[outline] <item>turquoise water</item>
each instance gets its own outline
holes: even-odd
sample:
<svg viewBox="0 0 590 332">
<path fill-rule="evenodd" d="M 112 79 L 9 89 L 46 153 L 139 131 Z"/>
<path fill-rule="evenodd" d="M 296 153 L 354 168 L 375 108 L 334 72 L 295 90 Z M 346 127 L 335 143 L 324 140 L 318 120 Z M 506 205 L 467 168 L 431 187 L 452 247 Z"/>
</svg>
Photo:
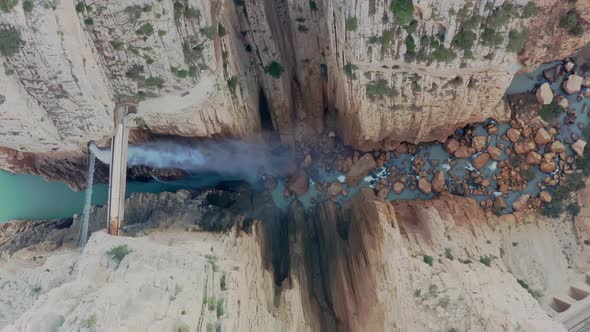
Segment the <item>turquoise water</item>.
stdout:
<svg viewBox="0 0 590 332">
<path fill-rule="evenodd" d="M 73 192 L 64 182 L 46 181 L 41 176 L 27 175 L 17 175 L 6 172 L 0 170 L 0 222 L 16 219 L 49 219 L 70 217 L 74 214 L 82 213 L 85 191 Z M 149 183 L 133 182 L 127 184 L 127 197 L 135 192 L 151 192 L 155 193 L 170 190 L 176 190 L 183 187 L 182 185 L 154 181 Z M 104 184 L 95 185 L 92 198 L 92 204 L 101 205 L 106 202 L 108 194 L 108 185 Z"/>
</svg>

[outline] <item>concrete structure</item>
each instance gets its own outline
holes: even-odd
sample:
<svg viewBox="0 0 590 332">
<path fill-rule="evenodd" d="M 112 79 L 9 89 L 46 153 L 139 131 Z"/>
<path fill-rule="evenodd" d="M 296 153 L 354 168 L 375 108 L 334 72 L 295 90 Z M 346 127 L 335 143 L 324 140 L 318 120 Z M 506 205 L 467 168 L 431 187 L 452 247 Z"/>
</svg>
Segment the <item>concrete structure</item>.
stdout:
<svg viewBox="0 0 590 332">
<path fill-rule="evenodd" d="M 115 129 L 111 145 L 111 159 L 109 179 L 108 212 L 107 228 L 110 235 L 119 235 L 124 222 L 124 212 L 126 185 L 126 178 L 128 154 L 128 129 L 125 124 L 125 117 L 130 113 L 136 113 L 136 105 L 133 101 L 121 99 L 116 105 L 114 115 Z"/>
<path fill-rule="evenodd" d="M 585 283 L 570 286 L 567 296 L 554 297 L 550 307 L 557 313 L 553 318 L 557 321 L 561 322 L 570 332 L 583 332 L 590 331 L 590 274 L 587 273 Z"/>
</svg>

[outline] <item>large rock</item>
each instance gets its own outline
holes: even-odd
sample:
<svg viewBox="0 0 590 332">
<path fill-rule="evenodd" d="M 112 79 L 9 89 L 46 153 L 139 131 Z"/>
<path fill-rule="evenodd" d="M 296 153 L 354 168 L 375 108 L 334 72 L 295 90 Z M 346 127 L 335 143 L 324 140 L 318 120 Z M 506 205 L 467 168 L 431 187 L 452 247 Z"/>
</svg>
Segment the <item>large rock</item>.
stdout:
<svg viewBox="0 0 590 332">
<path fill-rule="evenodd" d="M 535 151 L 532 151 L 528 153 L 525 160 L 527 164 L 534 165 L 538 165 L 541 163 L 542 157 L 539 153 Z"/>
<path fill-rule="evenodd" d="M 553 100 L 553 93 L 549 84 L 548 83 L 544 83 L 537 89 L 536 94 L 537 99 L 541 104 L 545 105 L 550 104 Z"/>
<path fill-rule="evenodd" d="M 548 192 L 544 191 L 543 191 L 541 193 L 540 191 L 539 197 L 541 200 L 542 201 L 546 203 L 550 203 L 552 201 L 552 197 Z"/>
<path fill-rule="evenodd" d="M 446 179 L 445 172 L 441 170 L 438 170 L 440 171 L 436 172 L 433 178 L 432 183 L 432 189 L 433 191 L 438 193 L 444 191 L 446 188 L 445 177 Z"/>
<path fill-rule="evenodd" d="M 456 150 L 454 154 L 455 158 L 460 158 L 458 159 L 467 158 L 471 156 L 476 152 L 474 148 L 465 146 L 461 146 L 460 148 Z"/>
<path fill-rule="evenodd" d="M 521 132 L 518 130 L 513 128 L 509 128 L 506 133 L 507 136 L 510 141 L 514 143 L 518 141 L 519 140 L 521 136 Z"/>
<path fill-rule="evenodd" d="M 418 187 L 423 194 L 427 195 L 431 193 L 432 192 L 432 188 L 431 184 L 426 177 L 421 177 L 418 181 Z"/>
<path fill-rule="evenodd" d="M 487 163 L 490 159 L 490 155 L 487 153 L 482 153 L 472 161 L 472 166 L 478 170 L 481 170 Z"/>
<path fill-rule="evenodd" d="M 544 70 L 543 71 L 543 76 L 548 80 L 552 82 L 556 82 L 558 79 L 563 73 L 563 65 L 559 64 L 555 66 Z"/>
<path fill-rule="evenodd" d="M 395 182 L 393 185 L 393 189 L 395 193 L 400 194 L 405 188 L 405 184 L 400 182 Z"/>
<path fill-rule="evenodd" d="M 544 161 L 542 161 L 540 165 L 540 169 L 541 171 L 546 173 L 550 173 L 554 172 L 557 168 L 557 164 L 553 161 L 548 161 L 550 162 Z"/>
<path fill-rule="evenodd" d="M 577 93 L 581 90 L 581 86 L 583 81 L 583 77 L 573 74 L 575 75 L 570 75 L 563 83 L 563 88 L 566 93 L 571 94 Z"/>
<path fill-rule="evenodd" d="M 333 181 L 329 186 L 327 190 L 327 194 L 330 196 L 335 197 L 342 193 L 343 189 L 343 186 L 341 182 L 339 181 Z"/>
<path fill-rule="evenodd" d="M 452 138 L 450 138 L 445 142 L 444 147 L 447 152 L 452 154 L 459 149 L 460 145 L 460 144 L 456 139 Z"/>
<path fill-rule="evenodd" d="M 487 137 L 485 136 L 477 136 L 472 138 L 472 147 L 478 152 L 484 149 L 486 145 Z"/>
<path fill-rule="evenodd" d="M 571 147 L 579 157 L 584 155 L 584 151 L 587 144 L 587 142 L 583 140 L 580 139 L 571 145 Z"/>
<path fill-rule="evenodd" d="M 553 152 L 557 154 L 561 153 L 566 151 L 565 147 L 560 141 L 556 141 L 551 144 L 551 152 Z"/>
<path fill-rule="evenodd" d="M 377 163 L 376 163 L 372 154 L 371 153 L 367 153 L 360 158 L 357 162 L 352 165 L 346 176 L 346 182 L 349 187 L 353 187 L 359 184 L 363 178 L 367 176 L 369 172 L 377 167 Z"/>
<path fill-rule="evenodd" d="M 557 105 L 563 109 L 567 109 L 569 105 L 569 103 L 568 99 L 562 96 L 558 96 L 557 99 Z"/>
<path fill-rule="evenodd" d="M 537 132 L 535 136 L 535 143 L 540 146 L 540 145 L 544 145 L 550 143 L 552 139 L 552 137 L 544 128 L 540 128 Z"/>
<path fill-rule="evenodd" d="M 531 151 L 535 150 L 536 146 L 533 140 L 531 139 L 525 139 L 525 140 L 518 142 L 514 144 L 514 149 L 517 154 L 522 155 L 527 154 Z"/>
<path fill-rule="evenodd" d="M 490 157 L 494 160 L 500 160 L 502 152 L 502 150 L 501 150 L 495 146 L 490 146 L 492 145 L 488 146 L 487 151 L 490 155 Z"/>
<path fill-rule="evenodd" d="M 528 201 L 530 197 L 530 195 L 526 194 L 527 195 L 523 195 L 516 200 L 512 205 L 513 209 L 516 211 L 522 211 L 526 209 L 527 209 L 528 203 Z"/>
<path fill-rule="evenodd" d="M 304 170 L 298 170 L 295 175 L 294 175 L 289 179 L 287 188 L 289 192 L 294 194 L 298 196 L 302 196 L 308 191 L 309 187 L 309 178 L 307 174 Z"/>
</svg>

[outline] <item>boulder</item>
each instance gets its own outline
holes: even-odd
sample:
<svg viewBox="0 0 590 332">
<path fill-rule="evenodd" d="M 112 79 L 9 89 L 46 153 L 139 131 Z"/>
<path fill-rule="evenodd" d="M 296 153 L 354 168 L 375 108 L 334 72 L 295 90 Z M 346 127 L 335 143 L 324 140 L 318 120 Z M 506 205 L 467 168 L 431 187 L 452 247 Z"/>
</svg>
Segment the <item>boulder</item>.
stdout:
<svg viewBox="0 0 590 332">
<path fill-rule="evenodd" d="M 460 148 L 455 151 L 454 156 L 459 159 L 464 158 L 470 157 L 472 155 L 476 152 L 474 148 L 465 146 L 461 146 Z"/>
<path fill-rule="evenodd" d="M 533 140 L 531 139 L 526 139 L 523 141 L 521 141 L 514 144 L 514 149 L 517 154 L 522 155 L 527 154 L 531 151 L 535 150 L 536 146 Z"/>
<path fill-rule="evenodd" d="M 583 81 L 583 77 L 573 74 L 575 75 L 571 75 L 564 81 L 562 86 L 564 91 L 568 94 L 572 94 L 577 93 L 581 90 L 581 86 Z"/>
<path fill-rule="evenodd" d="M 335 197 L 342 193 L 343 189 L 343 187 L 342 183 L 338 181 L 333 181 L 329 186 L 327 190 L 327 194 L 330 196 Z"/>
<path fill-rule="evenodd" d="M 513 209 L 516 211 L 522 211 L 526 209 L 528 205 L 528 201 L 530 197 L 530 195 L 526 194 L 517 199 L 512 205 Z"/>
<path fill-rule="evenodd" d="M 568 99 L 562 96 L 558 96 L 557 99 L 557 105 L 562 108 L 565 109 L 567 109 L 569 105 L 569 103 Z"/>
<path fill-rule="evenodd" d="M 445 142 L 444 147 L 447 152 L 452 154 L 453 153 L 459 149 L 460 145 L 460 144 L 456 139 L 452 138 L 450 138 Z"/>
<path fill-rule="evenodd" d="M 495 199 L 494 206 L 495 207 L 499 209 L 506 209 L 507 207 L 507 206 L 504 200 L 504 199 L 500 196 Z"/>
<path fill-rule="evenodd" d="M 560 64 L 556 65 L 556 66 L 543 70 L 543 76 L 548 80 L 555 83 L 562 74 L 563 66 Z"/>
<path fill-rule="evenodd" d="M 487 137 L 485 136 L 477 136 L 472 138 L 472 147 L 478 152 L 484 149 L 486 145 Z"/>
<path fill-rule="evenodd" d="M 557 154 L 561 153 L 566 151 L 565 147 L 560 141 L 556 141 L 551 144 L 551 152 L 553 152 Z"/>
<path fill-rule="evenodd" d="M 575 66 L 574 62 L 570 61 L 567 61 L 564 66 L 564 70 L 568 73 L 571 73 L 573 70 Z"/>
<path fill-rule="evenodd" d="M 418 181 L 418 187 L 423 194 L 427 195 L 431 193 L 432 192 L 432 188 L 431 184 L 426 177 L 421 177 Z"/>
<path fill-rule="evenodd" d="M 378 191 L 377 195 L 379 198 L 386 199 L 389 194 L 390 190 L 387 188 L 382 188 L 382 189 Z"/>
<path fill-rule="evenodd" d="M 587 88 L 590 87 L 590 76 L 586 77 L 585 77 L 582 83 L 582 86 Z"/>
<path fill-rule="evenodd" d="M 550 152 L 543 154 L 543 160 L 547 162 L 551 161 L 555 156 L 555 153 L 551 152 Z"/>
<path fill-rule="evenodd" d="M 303 170 L 299 170 L 289 179 L 287 188 L 289 192 L 294 194 L 298 196 L 302 196 L 308 191 L 309 187 L 309 179 L 307 173 Z"/>
<path fill-rule="evenodd" d="M 544 145 L 550 143 L 552 139 L 552 137 L 544 128 L 540 128 L 537 132 L 534 139 L 536 144 L 539 145 Z"/>
<path fill-rule="evenodd" d="M 553 93 L 549 84 L 547 83 L 543 83 L 536 91 L 536 95 L 537 99 L 542 105 L 546 105 L 551 103 L 553 100 Z"/>
<path fill-rule="evenodd" d="M 518 130 L 513 128 L 509 128 L 506 133 L 506 134 L 508 138 L 511 142 L 515 143 L 519 140 L 521 136 L 521 132 Z"/>
<path fill-rule="evenodd" d="M 540 165 L 540 169 L 541 171 L 546 173 L 550 173 L 554 172 L 557 168 L 557 164 L 555 162 L 551 161 L 547 162 L 548 161 L 542 161 Z"/>
<path fill-rule="evenodd" d="M 539 153 L 535 151 L 532 151 L 528 153 L 526 157 L 525 162 L 530 165 L 538 165 L 541 163 L 542 157 Z"/>
<path fill-rule="evenodd" d="M 494 146 L 488 146 L 487 151 L 492 159 L 498 161 L 496 160 L 500 160 L 502 152 L 503 151 Z"/>
<path fill-rule="evenodd" d="M 368 153 L 359 158 L 359 160 L 352 165 L 347 173 L 346 178 L 346 182 L 349 187 L 353 187 L 359 184 L 363 178 L 367 176 L 369 172 L 377 167 L 377 163 L 376 163 L 372 154 Z"/>
<path fill-rule="evenodd" d="M 433 191 L 438 193 L 444 191 L 446 188 L 445 175 L 444 171 L 440 170 L 436 172 L 432 181 L 432 189 Z"/>
<path fill-rule="evenodd" d="M 585 147 L 587 144 L 587 142 L 583 140 L 580 139 L 571 145 L 571 147 L 575 152 L 578 156 L 583 156 L 585 148 Z"/>
<path fill-rule="evenodd" d="M 475 158 L 472 162 L 473 167 L 477 169 L 477 170 L 481 170 L 487 163 L 490 159 L 490 155 L 487 153 L 482 153 L 482 154 Z"/>
<path fill-rule="evenodd" d="M 395 182 L 393 185 L 393 190 L 398 194 L 402 192 L 405 188 L 405 184 L 400 182 Z"/>
<path fill-rule="evenodd" d="M 552 197 L 551 196 L 548 192 L 544 191 L 541 191 L 539 195 L 540 200 L 546 203 L 550 203 L 552 201 Z"/>
</svg>

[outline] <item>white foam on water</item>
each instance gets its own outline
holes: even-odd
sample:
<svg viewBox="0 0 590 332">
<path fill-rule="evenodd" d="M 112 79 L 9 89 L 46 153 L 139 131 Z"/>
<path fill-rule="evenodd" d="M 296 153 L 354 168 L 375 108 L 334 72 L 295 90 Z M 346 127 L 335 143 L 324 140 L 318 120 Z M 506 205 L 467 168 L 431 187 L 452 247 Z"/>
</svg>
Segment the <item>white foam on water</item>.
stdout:
<svg viewBox="0 0 590 332">
<path fill-rule="evenodd" d="M 488 169 L 492 171 L 492 172 L 496 170 L 497 168 L 497 162 L 495 161 L 491 163 L 488 167 Z"/>
<path fill-rule="evenodd" d="M 345 183 L 346 180 L 346 176 L 344 175 L 339 175 L 338 174 L 337 179 L 340 183 Z"/>
</svg>

